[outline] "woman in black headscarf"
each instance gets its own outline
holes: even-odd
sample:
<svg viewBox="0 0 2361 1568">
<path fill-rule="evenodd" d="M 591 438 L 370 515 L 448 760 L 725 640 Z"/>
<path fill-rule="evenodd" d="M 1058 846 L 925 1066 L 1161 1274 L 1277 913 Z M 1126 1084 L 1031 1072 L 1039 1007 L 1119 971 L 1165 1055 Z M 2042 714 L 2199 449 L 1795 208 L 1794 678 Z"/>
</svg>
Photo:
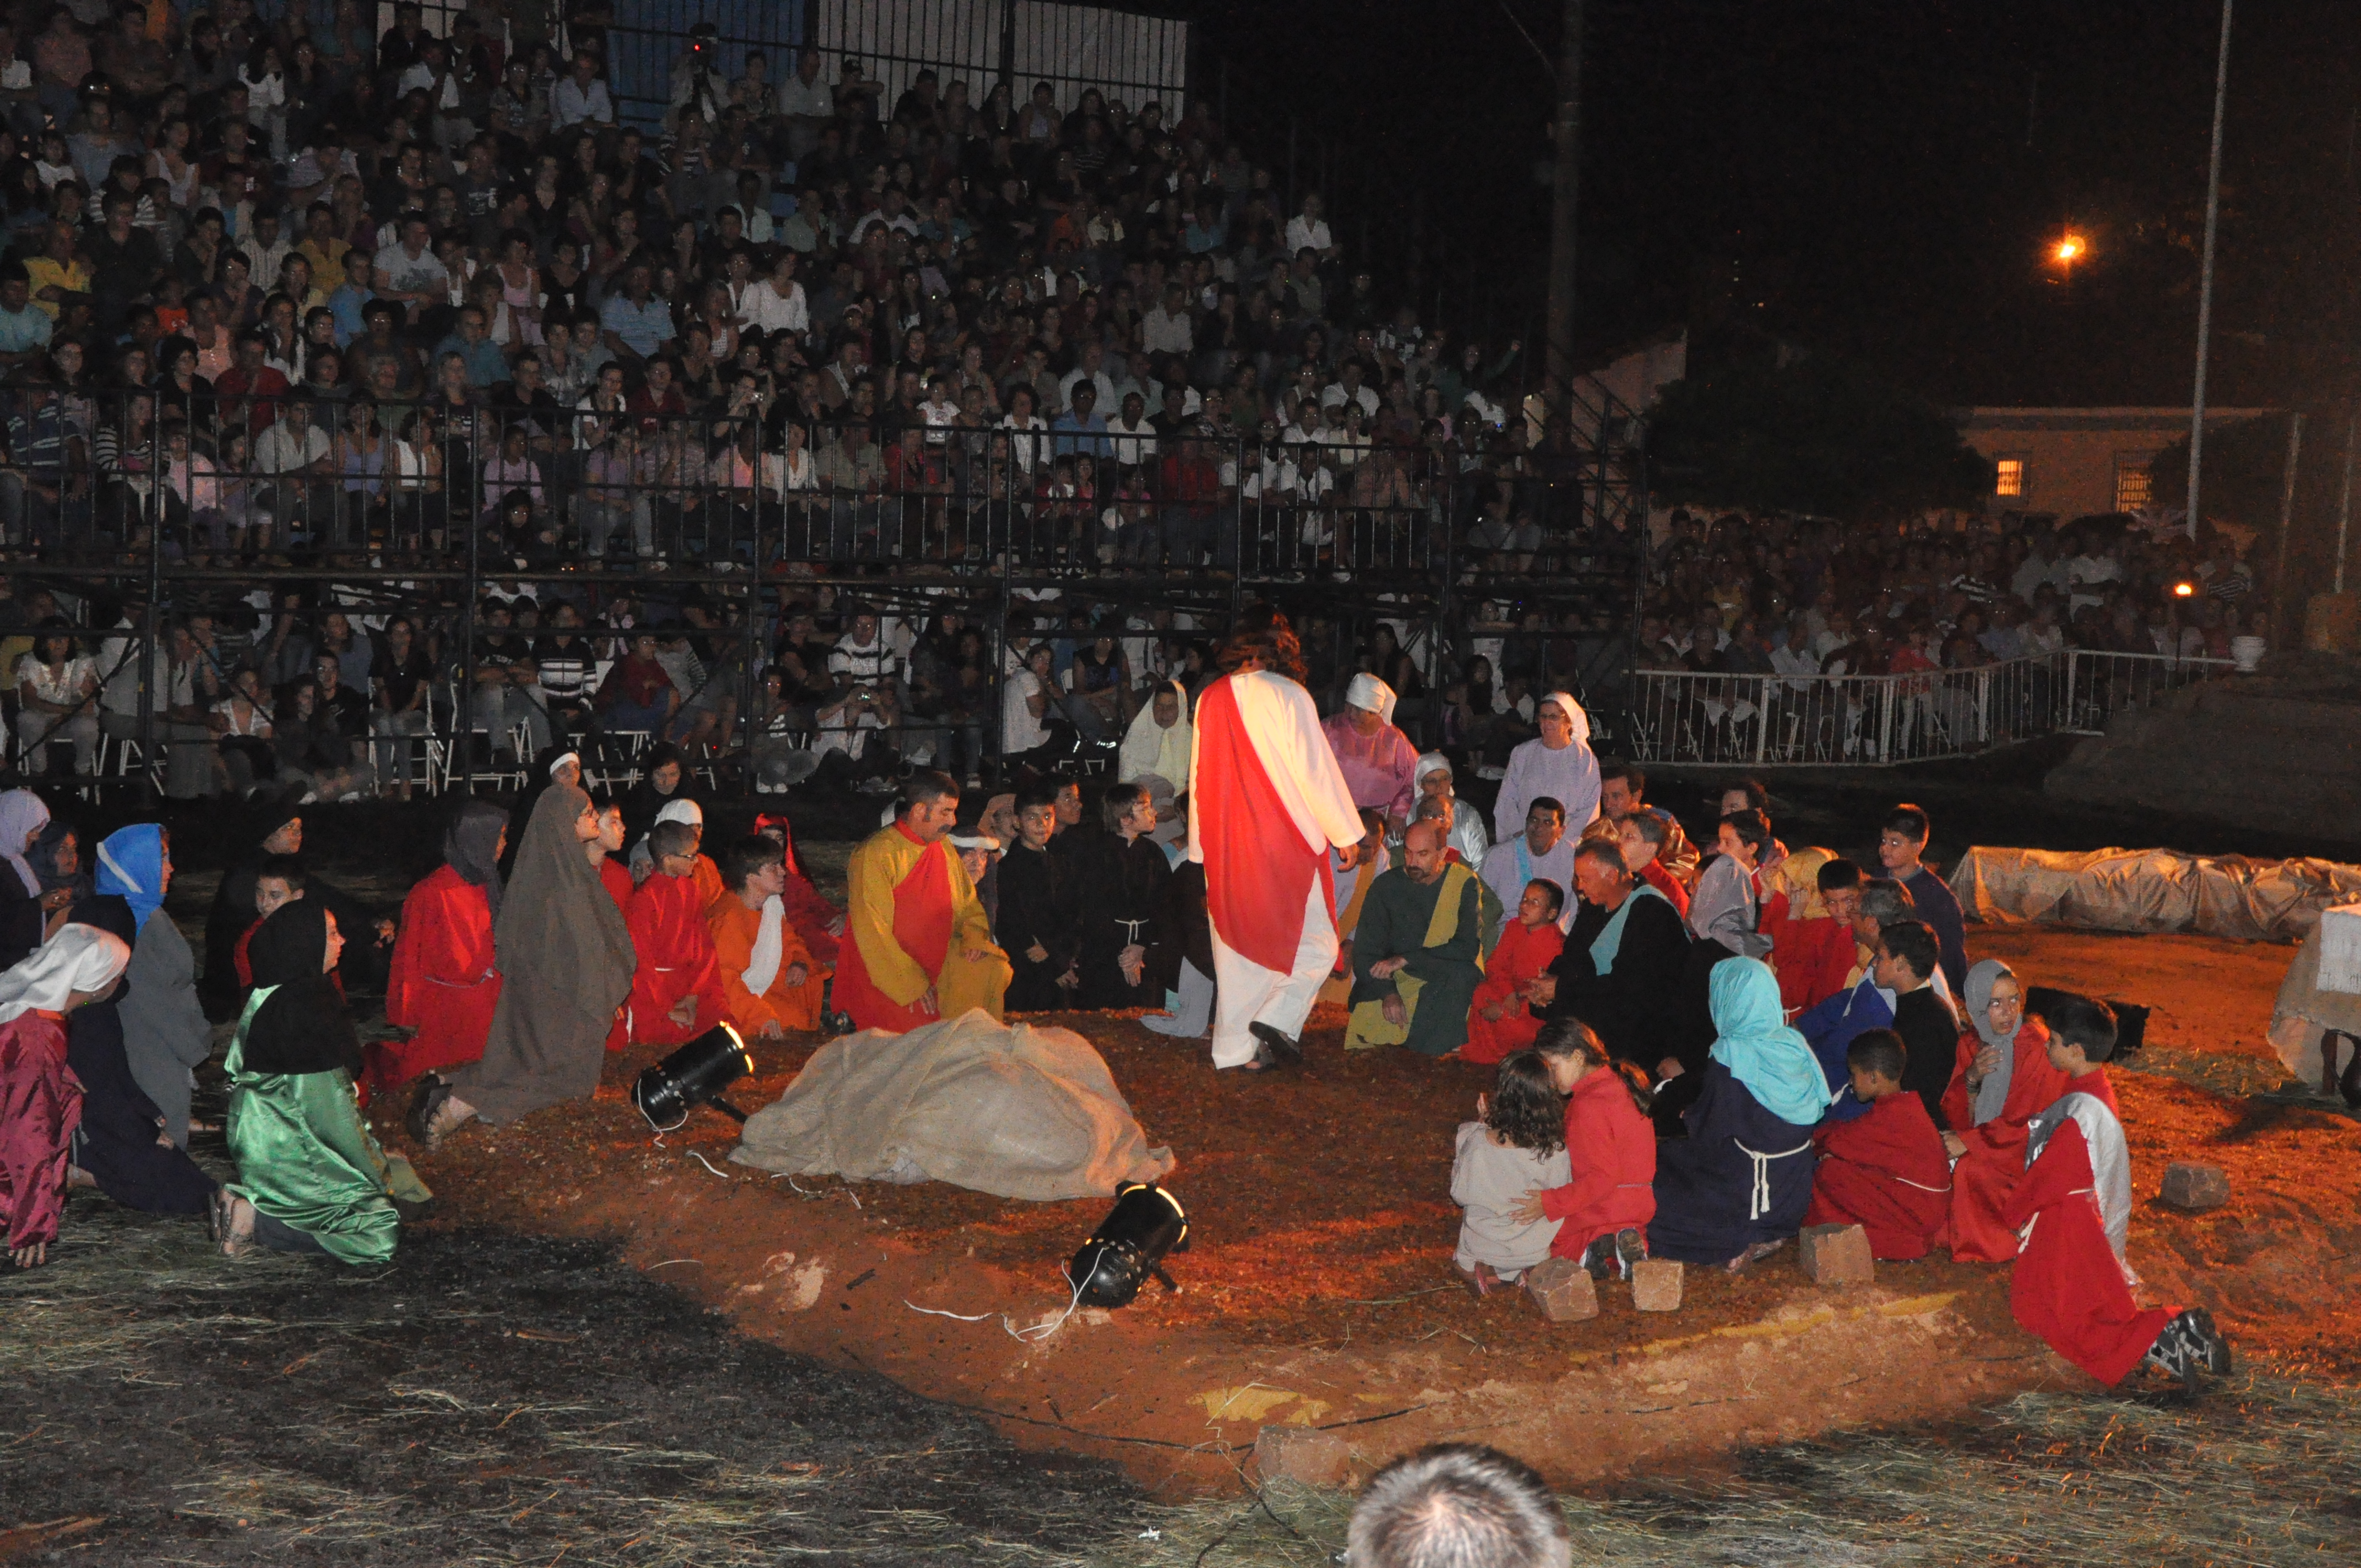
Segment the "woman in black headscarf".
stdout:
<svg viewBox="0 0 2361 1568">
<path fill-rule="evenodd" d="M 264 922 L 248 947 L 255 983 L 225 1065 L 232 1085 L 226 1134 L 240 1176 L 215 1202 L 215 1220 L 223 1248 L 234 1255 L 258 1243 L 274 1250 L 329 1255 L 349 1263 L 383 1262 L 391 1256 L 400 1235 L 397 1200 L 423 1203 L 428 1196 L 404 1161 L 385 1156 L 362 1116 L 354 1086 L 361 1062 L 361 1044 L 332 977 L 344 940 L 334 913 L 307 897 L 283 905 Z"/>
<path fill-rule="evenodd" d="M 120 980 L 104 998 L 74 1010 L 67 1018 L 69 1066 L 84 1089 L 82 1118 L 73 1140 L 72 1163 L 109 1198 L 128 1208 L 153 1213 L 203 1214 L 210 1208 L 216 1185 L 171 1139 L 165 1115 L 141 1089 L 130 1069 L 118 1005 L 128 997 L 129 981 Z M 109 932 L 133 948 L 139 931 L 127 901 L 112 894 L 90 896 L 74 906 L 70 921 Z"/>
<path fill-rule="evenodd" d="M 502 986 L 481 1061 L 426 1081 L 412 1112 L 412 1128 L 430 1149 L 470 1118 L 503 1124 L 541 1107 L 590 1094 L 598 1083 L 609 1032 L 631 989 L 635 955 L 622 913 L 604 888 L 584 848 L 598 837 L 598 819 L 588 796 L 577 787 L 554 784 L 541 795 L 524 836 L 494 929 Z"/>
<path fill-rule="evenodd" d="M 667 742 L 656 745 L 641 760 L 645 773 L 627 793 L 622 803 L 626 847 L 636 847 L 652 828 L 664 807 L 677 799 L 694 798 L 683 755 L 676 745 Z"/>
</svg>

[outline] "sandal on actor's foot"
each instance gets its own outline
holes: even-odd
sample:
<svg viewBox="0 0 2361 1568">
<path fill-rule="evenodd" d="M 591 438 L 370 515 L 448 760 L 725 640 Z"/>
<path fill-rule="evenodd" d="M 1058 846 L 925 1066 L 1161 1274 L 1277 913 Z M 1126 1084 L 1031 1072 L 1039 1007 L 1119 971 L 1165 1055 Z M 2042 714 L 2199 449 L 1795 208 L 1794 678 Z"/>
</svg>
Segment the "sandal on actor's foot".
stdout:
<svg viewBox="0 0 2361 1568">
<path fill-rule="evenodd" d="M 437 1076 L 428 1074 L 421 1077 L 405 1116 L 404 1124 L 413 1141 L 423 1146 L 428 1144 L 430 1124 L 434 1115 L 452 1092 L 450 1085 Z"/>
<path fill-rule="evenodd" d="M 1269 1025 L 1258 1021 L 1249 1024 L 1249 1032 L 1261 1045 L 1257 1056 L 1257 1060 L 1268 1059 L 1290 1064 L 1301 1061 L 1302 1053 L 1299 1042 Z"/>
<path fill-rule="evenodd" d="M 1490 1266 L 1479 1262 L 1470 1268 L 1461 1266 L 1455 1260 L 1452 1266 L 1454 1274 L 1475 1299 L 1481 1299 L 1488 1296 L 1491 1288 L 1502 1286 L 1503 1282 Z"/>
<path fill-rule="evenodd" d="M 1725 1265 L 1726 1272 L 1735 1275 L 1743 1272 L 1754 1264 L 1778 1251 L 1785 1245 L 1784 1239 L 1754 1243 Z"/>
<path fill-rule="evenodd" d="M 448 1087 L 427 1121 L 423 1146 L 428 1153 L 435 1152 L 449 1136 L 476 1116 L 474 1108 L 448 1092 Z"/>
<path fill-rule="evenodd" d="M 229 1229 L 229 1221 L 236 1203 L 235 1196 L 226 1189 L 216 1187 L 208 1199 L 207 1220 L 209 1239 L 217 1245 L 223 1241 Z"/>
<path fill-rule="evenodd" d="M 225 1255 L 233 1258 L 241 1257 L 255 1249 L 256 1211 L 247 1200 L 231 1194 L 229 1203 L 221 1221 L 219 1241 L 220 1249 Z"/>
</svg>

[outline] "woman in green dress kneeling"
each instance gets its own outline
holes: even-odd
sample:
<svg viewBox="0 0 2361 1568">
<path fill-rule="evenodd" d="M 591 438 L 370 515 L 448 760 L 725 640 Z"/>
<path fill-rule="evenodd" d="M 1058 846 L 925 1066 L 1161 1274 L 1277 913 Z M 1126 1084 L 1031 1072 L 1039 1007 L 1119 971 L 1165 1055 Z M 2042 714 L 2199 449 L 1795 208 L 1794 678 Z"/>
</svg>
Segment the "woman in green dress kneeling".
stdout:
<svg viewBox="0 0 2361 1568">
<path fill-rule="evenodd" d="M 226 1135 L 239 1174 L 216 1198 L 216 1228 L 225 1253 L 236 1256 L 258 1245 L 274 1251 L 324 1255 L 355 1265 L 387 1261 L 396 1251 L 402 1205 L 422 1204 L 430 1198 L 404 1160 L 384 1154 L 361 1114 L 354 1086 L 362 1062 L 360 1043 L 333 976 L 345 943 L 334 916 L 323 903 L 300 898 L 280 907 L 256 931 L 249 951 L 255 982 L 225 1063 L 231 1084 Z"/>
</svg>

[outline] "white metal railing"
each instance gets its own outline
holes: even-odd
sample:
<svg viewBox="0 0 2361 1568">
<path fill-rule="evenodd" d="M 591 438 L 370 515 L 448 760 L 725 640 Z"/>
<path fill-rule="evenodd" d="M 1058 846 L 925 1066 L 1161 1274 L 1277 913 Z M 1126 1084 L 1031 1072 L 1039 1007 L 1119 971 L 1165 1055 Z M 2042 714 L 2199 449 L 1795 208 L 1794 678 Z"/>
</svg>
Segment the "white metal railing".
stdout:
<svg viewBox="0 0 2361 1568">
<path fill-rule="evenodd" d="M 1636 672 L 1625 717 L 1630 755 L 1641 762 L 1749 767 L 1879 765 L 1966 756 L 2051 733 L 2099 734 L 2115 716 L 2151 706 L 2180 687 L 2229 672 L 2230 660 L 2069 650 L 1971 668 L 1883 675 L 1750 675 L 1647 670 Z"/>
</svg>

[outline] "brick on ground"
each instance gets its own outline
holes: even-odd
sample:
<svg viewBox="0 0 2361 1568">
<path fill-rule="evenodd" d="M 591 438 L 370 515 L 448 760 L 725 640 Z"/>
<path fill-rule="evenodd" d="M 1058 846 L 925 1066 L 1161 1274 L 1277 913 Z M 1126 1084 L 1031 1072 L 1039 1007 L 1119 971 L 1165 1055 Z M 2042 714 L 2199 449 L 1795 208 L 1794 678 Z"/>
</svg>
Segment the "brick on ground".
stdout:
<svg viewBox="0 0 2361 1568">
<path fill-rule="evenodd" d="M 1858 1224 L 1826 1224 L 1805 1227 L 1800 1235 L 1800 1256 L 1804 1273 L 1816 1283 L 1824 1286 L 1868 1284 L 1874 1278 L 1873 1254 L 1864 1228 Z"/>
<path fill-rule="evenodd" d="M 1631 1278 L 1634 1306 L 1638 1310 L 1667 1312 L 1677 1310 L 1681 1304 L 1685 1266 L 1676 1261 L 1650 1258 L 1642 1260 L 1633 1265 Z"/>
<path fill-rule="evenodd" d="M 2184 1211 L 2200 1212 L 2217 1208 L 2228 1203 L 2231 1187 L 2225 1171 L 2215 1166 L 2191 1162 L 2175 1162 L 2167 1166 L 2162 1187 L 2163 1201 Z"/>
<path fill-rule="evenodd" d="M 1595 1285 L 1589 1274 L 1571 1259 L 1552 1257 L 1526 1271 L 1521 1283 L 1530 1299 L 1540 1314 L 1552 1322 L 1576 1321 L 1597 1317 L 1598 1309 Z"/>
</svg>

